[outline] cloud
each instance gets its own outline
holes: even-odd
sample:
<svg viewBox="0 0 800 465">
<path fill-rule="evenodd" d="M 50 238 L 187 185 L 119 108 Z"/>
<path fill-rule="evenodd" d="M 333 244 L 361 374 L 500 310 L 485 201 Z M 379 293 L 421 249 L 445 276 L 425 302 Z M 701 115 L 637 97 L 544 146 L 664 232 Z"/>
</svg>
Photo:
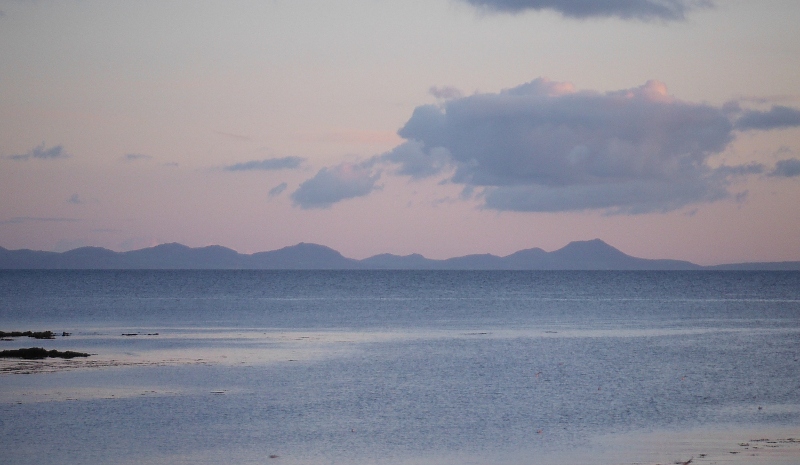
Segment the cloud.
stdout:
<svg viewBox="0 0 800 465">
<path fill-rule="evenodd" d="M 442 147 L 436 147 L 426 151 L 423 143 L 413 140 L 402 144 L 390 151 L 378 157 L 378 161 L 384 161 L 399 165 L 393 174 L 410 176 L 414 179 L 421 179 L 439 174 L 444 169 L 450 165 L 451 156 L 447 149 Z"/>
<path fill-rule="evenodd" d="M 768 111 L 761 111 L 751 110 L 745 111 L 741 117 L 736 122 L 736 128 L 740 130 L 764 130 L 779 129 L 795 127 L 800 127 L 800 110 L 784 106 L 774 106 Z"/>
<path fill-rule="evenodd" d="M 124 161 L 134 161 L 152 159 L 152 156 L 136 153 L 128 153 L 123 156 Z"/>
<path fill-rule="evenodd" d="M 800 176 L 800 159 L 792 158 L 778 161 L 773 171 L 768 175 L 776 177 L 793 177 Z"/>
<path fill-rule="evenodd" d="M 9 156 L 10 159 L 20 161 L 32 158 L 41 159 L 56 159 L 67 158 L 70 156 L 64 149 L 62 145 L 57 145 L 46 149 L 44 142 L 42 144 L 23 154 L 13 155 Z"/>
<path fill-rule="evenodd" d="M 224 167 L 224 170 L 229 171 L 242 171 L 265 170 L 275 170 L 294 169 L 299 167 L 305 159 L 300 157 L 290 156 L 288 157 L 267 159 L 261 160 L 255 160 L 231 165 Z"/>
<path fill-rule="evenodd" d="M 545 10 L 551 10 L 557 12 L 566 17 L 579 19 L 613 17 L 624 19 L 673 21 L 684 20 L 689 11 L 699 8 L 709 8 L 715 6 L 711 0 L 461 0 L 484 10 L 515 14 L 530 10 L 538 11 Z"/>
<path fill-rule="evenodd" d="M 377 189 L 376 183 L 381 173 L 374 173 L 370 163 L 362 164 L 343 163 L 337 166 L 323 168 L 312 178 L 302 183 L 296 191 L 290 194 L 294 204 L 304 209 L 324 209 L 341 200 L 365 196 Z"/>
<path fill-rule="evenodd" d="M 76 222 L 80 221 L 82 220 L 73 218 L 53 217 L 30 217 L 25 216 L 21 217 L 14 217 L 7 220 L 0 220 L 0 225 L 12 224 L 33 223 L 72 222 Z"/>
<path fill-rule="evenodd" d="M 691 175 L 676 179 L 653 179 L 631 180 L 625 182 L 567 186 L 503 186 L 485 190 L 485 208 L 498 210 L 532 212 L 554 212 L 599 209 L 605 210 L 609 214 L 621 214 L 664 213 L 678 209 L 690 204 L 715 201 L 729 198 L 730 194 L 727 189 L 729 178 L 763 173 L 764 165 L 756 163 L 746 165 L 724 166 L 706 172 L 705 178 L 698 178 Z M 742 202 L 744 193 L 734 195 L 735 202 Z"/>
<path fill-rule="evenodd" d="M 442 87 L 432 86 L 429 90 L 430 94 L 438 99 L 446 100 L 463 97 L 463 93 L 458 89 L 454 87 L 450 86 L 446 86 Z"/>
<path fill-rule="evenodd" d="M 573 85 L 540 79 L 494 94 L 480 94 L 449 100 L 441 104 L 416 107 L 409 121 L 397 133 L 408 141 L 378 158 L 382 161 L 398 164 L 395 173 L 419 178 L 443 173 L 446 168 L 455 169 L 449 181 L 482 190 L 477 197 L 483 199 L 485 209 L 542 212 L 602 209 L 610 213 L 667 212 L 692 204 L 719 200 L 730 196 L 727 189 L 732 177 L 763 172 L 764 166 L 757 164 L 711 168 L 707 162 L 709 157 L 722 152 L 734 138 L 735 130 L 727 111 L 713 106 L 680 101 L 669 95 L 665 85 L 657 81 L 650 81 L 640 87 L 605 93 L 576 90 Z"/>
<path fill-rule="evenodd" d="M 488 189 L 485 195 L 485 208 L 506 211 L 537 212 L 552 212 L 577 211 L 591 209 L 603 209 L 609 214 L 637 214 L 657 212 L 668 212 L 689 204 L 703 201 L 709 202 L 726 198 L 728 194 L 723 184 L 702 182 L 692 179 L 680 181 L 653 181 L 637 180 L 613 184 L 596 184 L 572 186 L 506 186 Z"/>
<path fill-rule="evenodd" d="M 762 174 L 765 170 L 765 166 L 760 163 L 750 163 L 745 165 L 740 165 L 730 166 L 724 165 L 714 170 L 716 175 L 729 176 L 745 176 L 755 174 Z"/>
<path fill-rule="evenodd" d="M 282 193 L 286 190 L 288 186 L 286 182 L 282 182 L 282 183 L 276 186 L 269 190 L 268 194 L 270 198 L 279 196 Z"/>
</svg>

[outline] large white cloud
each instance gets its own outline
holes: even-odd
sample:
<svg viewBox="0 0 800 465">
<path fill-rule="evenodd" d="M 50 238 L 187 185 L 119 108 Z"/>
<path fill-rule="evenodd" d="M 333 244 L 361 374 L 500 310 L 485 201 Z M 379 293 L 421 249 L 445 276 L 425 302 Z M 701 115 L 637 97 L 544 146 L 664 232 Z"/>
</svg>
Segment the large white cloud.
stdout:
<svg viewBox="0 0 800 465">
<path fill-rule="evenodd" d="M 507 186 L 489 189 L 485 192 L 485 208 L 509 211 L 545 212 L 574 211 L 592 209 L 601 209 L 611 213 L 621 213 L 634 214 L 656 212 L 667 212 L 692 203 L 720 200 L 729 196 L 723 182 L 697 182 L 696 178 L 669 182 L 665 181 L 632 181 L 616 183 L 553 187 L 535 186 Z"/>
<path fill-rule="evenodd" d="M 688 11 L 698 8 L 707 8 L 713 6 L 713 2 L 709 0 L 462 0 L 475 6 L 492 11 L 512 13 L 517 13 L 529 10 L 550 10 L 555 11 L 566 17 L 578 18 L 605 17 L 617 17 L 623 19 L 656 20 L 683 20 Z"/>
<path fill-rule="evenodd" d="M 420 142 L 412 140 L 404 143 L 396 147 L 390 151 L 380 156 L 373 159 L 371 163 L 387 162 L 396 164 L 397 168 L 394 170 L 394 174 L 411 176 L 414 179 L 420 179 L 436 175 L 446 168 L 451 165 L 451 155 L 448 150 L 443 147 L 436 147 L 426 150 L 424 145 Z"/>
<path fill-rule="evenodd" d="M 481 94 L 450 100 L 439 106 L 419 106 L 399 134 L 428 154 L 448 153 L 456 167 L 452 182 L 484 188 L 485 207 L 499 210 L 530 211 L 556 211 L 600 208 L 623 212 L 669 211 L 692 203 L 716 200 L 727 196 L 728 179 L 737 170 L 715 171 L 706 163 L 709 157 L 724 150 L 733 138 L 733 126 L 724 110 L 707 105 L 683 102 L 671 97 L 662 83 L 653 80 L 638 88 L 606 93 L 578 91 L 570 84 L 539 79 L 495 94 Z M 401 163 L 400 171 L 420 171 L 417 166 L 423 166 L 418 153 L 405 159 L 395 154 L 393 161 Z"/>
<path fill-rule="evenodd" d="M 760 130 L 800 126 L 799 110 L 779 106 L 765 112 L 741 109 L 736 103 L 720 107 L 683 101 L 669 95 L 663 83 L 652 80 L 639 87 L 604 93 L 576 90 L 572 84 L 539 79 L 496 93 L 466 96 L 450 95 L 438 104 L 417 107 L 408 121 L 397 133 L 407 141 L 388 152 L 357 165 L 344 165 L 323 169 L 292 195 L 296 205 L 306 208 L 324 207 L 348 198 L 371 194 L 380 174 L 373 169 L 390 164 L 389 173 L 419 179 L 446 174 L 450 182 L 463 185 L 465 194 L 482 200 L 484 208 L 502 211 L 550 212 L 588 210 L 633 214 L 672 211 L 688 205 L 738 197 L 729 191 L 733 179 L 765 173 L 765 166 L 757 163 L 712 168 L 709 158 L 723 152 L 739 131 Z M 795 165 L 789 161 L 779 163 L 770 176 L 794 177 Z"/>
</svg>

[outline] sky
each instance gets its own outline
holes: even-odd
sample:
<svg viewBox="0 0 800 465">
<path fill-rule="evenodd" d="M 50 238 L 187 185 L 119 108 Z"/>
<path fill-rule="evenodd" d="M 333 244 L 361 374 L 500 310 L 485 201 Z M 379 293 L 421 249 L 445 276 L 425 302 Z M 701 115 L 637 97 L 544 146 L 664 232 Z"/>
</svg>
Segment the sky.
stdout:
<svg viewBox="0 0 800 465">
<path fill-rule="evenodd" d="M 384 253 L 442 258 L 478 253 L 505 255 L 535 246 L 552 251 L 572 241 L 598 238 L 637 257 L 684 259 L 703 264 L 800 259 L 800 2 L 789 0 L 600 0 L 588 3 L 569 0 L 292 0 L 230 1 L 0 0 L 0 247 L 61 251 L 94 245 L 122 252 L 174 241 L 190 246 L 222 245 L 244 253 L 272 250 L 302 242 L 319 243 L 356 259 Z"/>
</svg>

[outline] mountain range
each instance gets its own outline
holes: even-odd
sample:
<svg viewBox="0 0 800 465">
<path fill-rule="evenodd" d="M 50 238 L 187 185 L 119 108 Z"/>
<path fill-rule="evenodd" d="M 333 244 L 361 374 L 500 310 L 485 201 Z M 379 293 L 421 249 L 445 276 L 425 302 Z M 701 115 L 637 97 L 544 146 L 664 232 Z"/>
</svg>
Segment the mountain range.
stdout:
<svg viewBox="0 0 800 465">
<path fill-rule="evenodd" d="M 554 252 L 547 252 L 540 248 L 524 249 L 504 257 L 488 254 L 469 255 L 440 260 L 426 258 L 418 254 L 404 255 L 382 254 L 359 260 L 345 257 L 335 250 L 318 244 L 302 243 L 273 251 L 243 254 L 222 246 L 212 246 L 193 248 L 177 243 L 163 244 L 153 247 L 125 252 L 115 252 L 101 247 L 83 247 L 60 253 L 25 249 L 11 250 L 0 247 L 0 269 L 273 269 L 314 269 L 319 270 L 342 269 L 410 269 L 433 270 L 697 270 L 706 269 L 729 270 L 800 270 L 800 261 L 748 263 L 711 266 L 701 266 L 687 261 L 637 258 L 626 254 L 599 239 L 572 242 Z"/>
</svg>

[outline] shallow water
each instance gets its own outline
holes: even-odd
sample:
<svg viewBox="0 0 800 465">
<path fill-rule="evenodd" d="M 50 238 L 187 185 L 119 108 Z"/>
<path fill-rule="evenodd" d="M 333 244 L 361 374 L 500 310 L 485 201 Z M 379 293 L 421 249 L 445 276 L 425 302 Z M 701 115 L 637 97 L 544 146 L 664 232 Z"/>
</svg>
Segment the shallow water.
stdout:
<svg viewBox="0 0 800 465">
<path fill-rule="evenodd" d="M 0 362 L 0 419 L 2 463 L 155 463 L 389 463 L 623 463 L 689 459 L 697 447 L 717 450 L 706 439 L 726 431 L 746 436 L 763 430 L 787 437 L 800 435 L 800 273 L 708 272 L 258 272 L 212 271 L 38 272 L 0 272 L 0 330 L 66 330 L 73 335 L 45 341 L 22 338 L 1 343 L 0 349 L 36 346 L 93 353 L 89 359 Z M 645 438 L 663 438 L 686 431 L 698 432 L 683 442 L 662 443 Z"/>
</svg>

